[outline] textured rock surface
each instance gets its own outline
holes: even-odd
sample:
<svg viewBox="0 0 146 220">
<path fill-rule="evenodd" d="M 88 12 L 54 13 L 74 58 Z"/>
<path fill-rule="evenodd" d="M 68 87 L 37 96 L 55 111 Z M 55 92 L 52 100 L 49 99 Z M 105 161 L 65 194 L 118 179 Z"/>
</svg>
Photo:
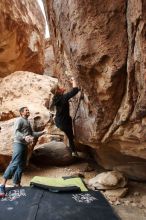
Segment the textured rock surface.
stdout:
<svg viewBox="0 0 146 220">
<path fill-rule="evenodd" d="M 88 145 L 96 149 L 96 153 L 101 165 L 108 169 L 126 165 L 121 169 L 126 171 L 129 176 L 130 172 L 134 178 L 146 179 L 146 175 L 144 175 L 144 171 L 146 155 L 146 106 L 146 100 L 145 96 L 146 92 L 146 60 L 145 51 L 146 45 L 145 41 L 146 29 L 146 2 L 141 0 L 115 1 L 103 1 L 83 0 L 79 1 L 67 0 L 55 1 L 51 0 L 47 2 L 50 25 L 50 30 L 56 57 L 61 70 L 59 76 L 65 84 L 69 73 L 76 76 L 79 84 L 84 89 L 84 100 L 82 100 L 77 114 L 75 130 L 76 138 L 78 142 Z M 133 165 L 135 169 L 132 174 Z"/>
<path fill-rule="evenodd" d="M 56 62 L 55 60 L 53 48 L 50 40 L 48 39 L 46 39 L 45 50 L 45 64 L 44 62 L 45 67 L 43 68 L 45 68 L 44 73 L 46 75 L 51 76 L 53 76 L 51 77 L 56 76 Z"/>
<path fill-rule="evenodd" d="M 63 166 L 72 164 L 74 160 L 73 159 L 70 152 L 62 142 L 54 142 L 56 141 L 40 145 L 40 147 L 34 151 L 32 158 L 32 161 L 34 161 L 34 163 L 41 166 L 52 165 L 60 166 L 61 165 Z"/>
<path fill-rule="evenodd" d="M 146 160 L 146 107 L 146 78 L 145 74 L 146 70 L 145 50 L 146 46 L 145 40 L 146 30 L 146 2 L 139 0 L 118 1 L 112 0 L 103 1 L 83 0 L 78 1 L 68 0 L 46 0 L 50 27 L 51 40 L 57 64 L 55 67 L 55 74 L 65 86 L 69 86 L 68 79 L 73 74 L 77 79 L 79 86 L 83 88 L 84 95 L 76 115 L 75 126 L 75 133 L 76 141 L 94 148 L 98 162 L 107 169 L 116 169 L 135 179 L 139 179 L 146 180 L 145 168 Z M 21 68 L 25 67 L 36 68 L 35 73 L 40 71 L 40 65 L 36 56 L 42 61 L 42 52 L 38 53 L 32 53 L 36 47 L 31 47 L 30 40 L 31 33 L 37 31 L 38 36 L 43 36 L 42 23 L 34 1 L 11 2 L 7 0 L 7 6 L 2 0 L 0 6 L 2 27 L 1 38 L 6 40 L 6 48 L 4 48 L 1 40 L 0 53 L 0 62 L 1 76 L 8 74 L 13 70 L 13 63 L 16 59 Z M 35 98 L 39 93 L 41 98 L 46 99 L 45 93 L 40 93 L 45 84 L 45 78 L 41 79 L 39 86 L 32 76 L 16 72 L 14 78 L 6 78 L 0 82 L 1 88 L 0 96 L 1 110 L 0 119 L 3 124 L 8 118 L 10 123 L 18 114 L 17 110 L 20 104 L 30 105 L 30 110 L 36 115 L 36 109 L 45 116 L 46 109 L 41 109 L 42 101 Z M 73 110 L 72 115 L 74 115 L 78 106 L 79 96 L 77 96 L 71 104 Z M 39 128 L 43 127 L 39 117 L 36 117 Z M 30 13 L 32 7 L 36 9 L 34 14 Z M 23 5 L 21 13 L 18 9 L 21 4 Z M 38 40 L 37 46 L 44 43 Z M 18 45 L 17 51 L 12 45 Z M 46 63 L 49 58 L 46 52 Z M 11 83 L 15 90 L 11 91 Z M 40 25 L 35 17 L 39 18 Z M 9 60 L 9 56 L 15 57 Z M 36 86 L 32 87 L 33 83 L 34 81 Z M 28 12 L 28 5 L 31 7 Z M 36 63 L 33 66 L 34 58 Z M 25 65 L 21 65 L 22 61 Z M 8 65 L 5 65 L 6 60 Z M 25 15 L 22 13 L 26 11 Z"/>
<path fill-rule="evenodd" d="M 107 190 L 105 191 L 104 195 L 110 199 L 113 198 L 111 199 L 116 198 L 122 198 L 126 196 L 128 192 L 128 188 L 119 188 L 121 189 Z"/>
<path fill-rule="evenodd" d="M 83 87 L 86 96 L 84 101 L 81 105 L 80 111 L 78 113 L 79 117 L 76 121 L 76 127 L 78 131 L 78 138 L 83 142 L 90 145 L 96 144 L 101 141 L 101 140 L 112 123 L 119 108 L 125 91 L 126 69 L 126 60 L 128 44 L 127 40 L 126 23 L 126 3 L 121 0 L 117 2 L 105 1 L 83 1 L 85 0 L 77 1 L 70 1 L 67 0 L 63 1 L 49 1 L 49 11 L 51 35 L 53 41 L 56 54 L 59 63 L 62 68 L 62 72 L 68 71 L 77 76 L 79 84 Z M 66 76 L 64 73 L 64 79 Z"/>
<path fill-rule="evenodd" d="M 44 105 L 45 101 L 49 96 L 50 98 L 50 89 L 57 81 L 57 79 L 54 79 L 48 76 L 43 75 L 43 76 L 32 73 L 30 72 L 18 71 L 11 74 L 11 75 L 1 79 L 0 84 L 0 96 L 2 100 L 1 103 L 1 112 L 6 112 L 10 110 L 16 115 L 18 114 L 18 109 L 23 106 L 28 106 L 31 112 L 34 112 L 34 114 L 48 114 L 48 110 L 46 109 Z"/>
<path fill-rule="evenodd" d="M 96 189 L 102 189 L 100 190 L 109 189 L 116 189 L 125 187 L 127 184 L 127 182 L 125 178 L 122 173 L 120 173 L 116 171 L 112 171 L 110 172 L 104 172 L 99 174 L 95 177 L 89 180 L 88 183 L 89 187 Z"/>
<path fill-rule="evenodd" d="M 49 121 L 51 116 L 49 112 L 44 105 L 46 98 L 50 97 L 49 92 L 51 87 L 57 80 L 52 78 L 48 76 L 44 76 L 39 75 L 29 72 L 18 71 L 0 80 L 0 97 L 2 97 L 0 112 L 1 117 L 0 118 L 0 128 L 1 126 L 0 135 L 0 167 L 4 169 L 9 160 L 12 153 L 13 131 L 13 126 L 15 118 L 19 115 L 18 111 L 20 107 L 27 106 L 30 110 L 31 115 L 30 116 L 30 120 L 35 131 L 43 130 L 45 126 L 48 130 L 48 133 L 51 134 L 51 128 L 53 133 L 60 135 L 58 131 Z M 50 139 L 49 135 L 45 135 L 40 138 L 38 144 L 47 143 Z M 6 158 L 6 160 L 3 159 Z"/>
<path fill-rule="evenodd" d="M 25 70 L 34 72 L 39 73 L 43 73 L 44 63 L 44 34 L 45 30 L 44 29 L 45 25 L 43 16 L 38 4 L 37 1 L 31 0 L 27 1 L 27 0 L 18 1 L 20 0 L 0 0 L 0 25 L 1 29 L 0 38 L 0 77 L 3 77 L 15 71 L 20 70 Z"/>
</svg>

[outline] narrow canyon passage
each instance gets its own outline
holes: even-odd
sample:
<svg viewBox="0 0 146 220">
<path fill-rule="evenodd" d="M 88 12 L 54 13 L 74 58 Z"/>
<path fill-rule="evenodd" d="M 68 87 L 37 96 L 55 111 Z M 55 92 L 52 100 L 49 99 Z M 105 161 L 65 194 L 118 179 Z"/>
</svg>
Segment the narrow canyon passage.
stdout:
<svg viewBox="0 0 146 220">
<path fill-rule="evenodd" d="M 145 183 L 146 179 L 146 97 L 146 58 L 145 54 L 146 42 L 146 2 L 142 0 L 103 0 L 82 0 L 78 1 L 68 0 L 25 0 L 21 1 L 13 0 L 0 0 L 0 21 L 1 25 L 0 42 L 0 173 L 0 178 L 2 182 L 2 176 L 11 159 L 13 151 L 13 132 L 15 120 L 19 117 L 19 109 L 24 106 L 28 106 L 30 113 L 30 124 L 35 132 L 40 132 L 44 130 L 48 131 L 32 144 L 29 145 L 29 151 L 30 163 L 22 178 L 22 184 L 29 185 L 30 179 L 36 175 L 55 177 L 71 175 L 82 175 L 87 182 L 97 177 L 96 187 L 91 184 L 94 190 L 101 190 L 104 195 L 120 216 L 122 220 L 137 219 L 146 219 L 145 205 L 146 195 Z M 69 151 L 63 143 L 65 139 L 64 133 L 54 124 L 55 112 L 50 109 L 53 97 L 51 90 L 57 83 L 68 92 L 72 89 L 71 77 L 74 77 L 80 92 L 69 102 L 70 114 L 74 122 L 73 128 L 77 150 L 79 154 L 79 159 L 73 159 Z M 99 189 L 103 183 L 114 182 L 118 183 L 114 185 L 115 189 Z M 12 185 L 11 179 L 8 184 Z"/>
</svg>

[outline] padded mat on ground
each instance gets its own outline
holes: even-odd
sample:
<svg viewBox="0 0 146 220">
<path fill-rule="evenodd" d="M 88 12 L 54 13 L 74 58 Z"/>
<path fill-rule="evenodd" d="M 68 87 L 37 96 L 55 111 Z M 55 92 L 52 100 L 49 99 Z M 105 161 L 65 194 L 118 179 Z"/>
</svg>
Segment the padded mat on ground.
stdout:
<svg viewBox="0 0 146 220">
<path fill-rule="evenodd" d="M 7 192 L 6 197 L 0 200 L 0 220 L 60 220 L 82 220 L 80 219 L 89 220 L 120 220 L 116 215 L 111 207 L 107 201 L 100 192 L 94 191 L 83 192 L 77 193 L 69 193 L 65 192 L 61 193 L 53 193 L 46 190 L 34 187 L 24 187 L 20 188 L 7 188 Z"/>
<path fill-rule="evenodd" d="M 77 177 L 70 177 L 52 178 L 46 177 L 36 176 L 30 181 L 30 185 L 36 186 L 47 189 L 51 190 L 66 191 L 88 191 L 88 190 L 85 186 L 81 178 Z"/>
</svg>

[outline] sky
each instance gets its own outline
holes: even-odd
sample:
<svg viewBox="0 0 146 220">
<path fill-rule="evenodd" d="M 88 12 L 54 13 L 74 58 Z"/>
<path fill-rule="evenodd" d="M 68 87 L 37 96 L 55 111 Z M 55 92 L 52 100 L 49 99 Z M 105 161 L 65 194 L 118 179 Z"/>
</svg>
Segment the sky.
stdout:
<svg viewBox="0 0 146 220">
<path fill-rule="evenodd" d="M 45 22 L 46 20 L 46 18 L 43 4 L 42 0 L 37 0 L 40 6 L 44 16 L 45 18 Z M 45 36 L 47 39 L 50 35 L 49 36 L 49 31 L 47 21 L 46 23 L 46 32 Z"/>
</svg>

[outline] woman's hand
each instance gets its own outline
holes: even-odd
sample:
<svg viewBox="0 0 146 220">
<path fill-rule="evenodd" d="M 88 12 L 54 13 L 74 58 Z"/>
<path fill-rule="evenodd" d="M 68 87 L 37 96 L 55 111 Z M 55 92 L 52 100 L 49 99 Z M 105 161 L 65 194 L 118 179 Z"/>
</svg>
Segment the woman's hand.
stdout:
<svg viewBox="0 0 146 220">
<path fill-rule="evenodd" d="M 71 82 L 76 80 L 75 79 L 74 77 L 73 77 L 72 76 L 70 80 Z"/>
<path fill-rule="evenodd" d="M 77 87 L 77 85 L 76 81 L 74 77 L 71 77 L 70 82 L 71 82 L 73 87 Z"/>
</svg>

